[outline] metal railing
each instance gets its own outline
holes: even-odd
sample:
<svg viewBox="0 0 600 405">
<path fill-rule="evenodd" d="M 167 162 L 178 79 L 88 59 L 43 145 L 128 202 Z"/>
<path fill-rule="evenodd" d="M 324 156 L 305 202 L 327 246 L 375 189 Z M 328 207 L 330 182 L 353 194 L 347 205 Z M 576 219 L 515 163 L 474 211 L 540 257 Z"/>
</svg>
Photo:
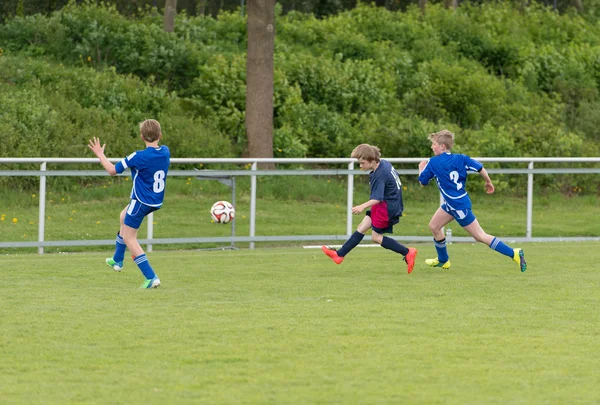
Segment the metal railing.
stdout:
<svg viewBox="0 0 600 405">
<path fill-rule="evenodd" d="M 211 237 L 185 238 L 165 238 L 157 239 L 153 237 L 153 219 L 150 213 L 147 223 L 147 238 L 139 241 L 147 246 L 147 250 L 151 251 L 154 244 L 249 242 L 249 247 L 254 249 L 254 242 L 344 240 L 353 233 L 352 213 L 354 186 L 354 176 L 367 174 L 353 168 L 357 160 L 348 158 L 200 158 L 172 158 L 171 165 L 249 164 L 251 170 L 169 170 L 169 177 L 223 177 L 250 176 L 250 191 L 249 236 Z M 256 196 L 258 176 L 277 176 L 280 175 L 347 175 L 347 215 L 345 235 L 310 235 L 256 236 Z M 0 248 L 15 247 L 37 247 L 40 254 L 44 253 L 44 247 L 59 246 L 87 246 L 114 245 L 114 239 L 106 240 L 75 240 L 45 241 L 46 178 L 53 176 L 109 176 L 104 170 L 48 170 L 48 164 L 98 164 L 99 160 L 95 158 L 0 158 L 0 164 L 40 164 L 40 170 L 8 170 L 0 171 L 0 176 L 32 176 L 40 178 L 38 240 L 34 242 L 4 241 L 0 243 Z M 592 237 L 553 237 L 533 238 L 532 233 L 533 203 L 533 183 L 535 174 L 600 174 L 600 168 L 535 168 L 535 163 L 600 163 L 600 158 L 576 158 L 541 157 L 537 158 L 475 158 L 484 163 L 526 163 L 528 168 L 502 169 L 487 168 L 488 173 L 509 174 L 527 174 L 527 213 L 525 237 L 504 237 L 508 239 L 521 242 L 544 241 L 559 241 L 600 240 L 600 235 Z M 346 164 L 348 169 L 320 169 L 258 170 L 259 163 L 316 165 L 337 164 Z M 412 163 L 416 165 L 425 158 L 384 158 L 392 163 Z M 403 241 L 430 241 L 432 237 L 401 235 Z M 398 175 L 418 175 L 418 169 L 401 170 L 397 168 Z M 453 237 L 453 241 L 460 242 L 472 241 L 471 237 Z M 122 159 L 108 159 L 115 164 Z"/>
</svg>

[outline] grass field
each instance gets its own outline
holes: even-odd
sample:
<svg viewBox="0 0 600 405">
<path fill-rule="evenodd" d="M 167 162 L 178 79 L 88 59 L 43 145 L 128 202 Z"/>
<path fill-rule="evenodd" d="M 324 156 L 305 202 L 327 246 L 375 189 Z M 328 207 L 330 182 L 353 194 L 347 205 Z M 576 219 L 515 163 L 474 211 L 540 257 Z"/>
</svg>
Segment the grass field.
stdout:
<svg viewBox="0 0 600 405">
<path fill-rule="evenodd" d="M 378 248 L 357 249 L 338 267 L 317 250 L 295 248 L 228 251 L 184 251 L 152 252 L 149 257 L 163 284 L 157 290 L 138 290 L 143 278 L 128 257 L 122 274 L 111 271 L 102 261 L 112 252 L 39 255 L 32 254 L 4 255 L 0 299 L 0 402 L 4 404 L 481 404 L 587 404 L 600 402 L 599 277 L 600 243 L 524 244 L 529 266 L 527 273 L 520 273 L 513 262 L 481 245 L 451 244 L 452 270 L 427 269 L 422 260 L 435 255 L 433 245 L 419 245 L 418 265 L 410 276 L 396 254 Z"/>
</svg>

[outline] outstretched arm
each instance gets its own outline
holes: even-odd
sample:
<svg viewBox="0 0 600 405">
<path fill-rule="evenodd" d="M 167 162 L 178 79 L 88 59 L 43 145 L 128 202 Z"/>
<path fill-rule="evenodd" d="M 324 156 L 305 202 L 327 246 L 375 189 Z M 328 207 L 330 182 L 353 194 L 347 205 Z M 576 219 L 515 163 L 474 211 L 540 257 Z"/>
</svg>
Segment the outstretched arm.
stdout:
<svg viewBox="0 0 600 405">
<path fill-rule="evenodd" d="M 479 173 L 483 178 L 485 181 L 485 188 L 487 193 L 490 194 L 494 193 L 495 189 L 493 184 L 485 168 L 482 168 Z"/>
<path fill-rule="evenodd" d="M 94 137 L 91 141 L 90 139 L 88 146 L 100 160 L 101 163 L 106 171 L 112 176 L 117 174 L 115 167 L 106 157 L 104 153 L 104 149 L 107 144 L 101 145 L 99 138 Z"/>
<path fill-rule="evenodd" d="M 363 211 L 363 210 L 371 207 L 381 202 L 378 200 L 372 199 L 360 205 L 352 207 L 352 213 L 354 214 L 358 214 Z"/>
</svg>

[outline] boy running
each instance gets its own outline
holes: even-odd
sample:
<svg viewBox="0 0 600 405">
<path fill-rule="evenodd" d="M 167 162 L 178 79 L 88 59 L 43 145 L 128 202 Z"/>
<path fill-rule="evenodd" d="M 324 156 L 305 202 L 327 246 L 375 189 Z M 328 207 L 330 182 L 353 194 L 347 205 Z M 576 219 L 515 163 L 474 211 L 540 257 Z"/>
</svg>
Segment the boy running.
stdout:
<svg viewBox="0 0 600 405">
<path fill-rule="evenodd" d="M 402 186 L 396 171 L 388 161 L 380 159 L 381 153 L 378 147 L 367 144 L 361 144 L 352 151 L 351 156 L 359 161 L 360 169 L 364 171 L 370 171 L 370 200 L 352 208 L 352 213 L 358 215 L 364 210 L 370 208 L 354 233 L 338 251 L 322 245 L 322 251 L 337 264 L 341 264 L 347 254 L 362 241 L 368 229 L 372 229 L 371 239 L 376 243 L 387 249 L 402 255 L 407 265 L 408 274 L 412 273 L 418 249 L 405 247 L 392 238 L 382 235 L 386 233 L 392 233 L 394 225 L 398 223 L 403 211 Z"/>
<path fill-rule="evenodd" d="M 434 177 L 444 201 L 434 214 L 429 224 L 429 228 L 433 235 L 438 257 L 434 259 L 427 259 L 425 263 L 432 267 L 450 268 L 451 264 L 448 256 L 445 237 L 442 228 L 452 221 L 455 220 L 477 241 L 485 244 L 494 250 L 512 259 L 519 267 L 523 273 L 527 268 L 523 250 L 519 248 L 513 249 L 495 237 L 488 234 L 481 227 L 472 211 L 471 201 L 466 190 L 467 171 L 479 172 L 485 181 L 485 188 L 488 194 L 492 194 L 495 189 L 487 172 L 481 163 L 463 154 L 454 154 L 450 152 L 454 142 L 454 134 L 446 129 L 428 136 L 432 144 L 431 148 L 435 156 L 428 160 L 419 163 L 419 182 L 425 187 Z"/>
</svg>

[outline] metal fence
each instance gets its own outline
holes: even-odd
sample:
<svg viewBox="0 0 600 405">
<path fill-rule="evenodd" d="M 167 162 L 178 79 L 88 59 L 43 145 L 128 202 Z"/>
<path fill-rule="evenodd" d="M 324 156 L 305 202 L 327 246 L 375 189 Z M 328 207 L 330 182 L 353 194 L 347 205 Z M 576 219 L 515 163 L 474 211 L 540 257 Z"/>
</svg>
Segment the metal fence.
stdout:
<svg viewBox="0 0 600 405">
<path fill-rule="evenodd" d="M 153 219 L 151 213 L 147 222 L 147 238 L 139 240 L 141 244 L 147 245 L 147 250 L 151 251 L 154 244 L 225 243 L 248 242 L 251 249 L 256 242 L 299 241 L 343 241 L 354 232 L 351 209 L 353 205 L 354 176 L 366 174 L 355 168 L 356 159 L 347 158 L 318 158 L 291 159 L 239 158 L 235 159 L 221 158 L 172 158 L 171 165 L 196 165 L 229 164 L 250 165 L 250 170 L 169 170 L 169 177 L 196 177 L 221 179 L 225 178 L 232 179 L 241 176 L 250 176 L 250 191 L 249 236 L 235 236 L 235 230 L 230 237 L 153 238 Z M 281 175 L 289 176 L 318 175 L 347 175 L 347 215 L 345 235 L 297 235 L 261 236 L 256 234 L 256 197 L 258 176 L 278 176 Z M 30 176 L 39 177 L 39 213 L 38 238 L 37 242 L 6 241 L 0 242 L 0 248 L 37 247 L 40 254 L 44 253 L 44 247 L 63 246 L 89 246 L 114 245 L 114 239 L 104 240 L 64 240 L 46 241 L 44 237 L 45 232 L 46 178 L 52 176 L 108 176 L 104 170 L 49 170 L 47 165 L 58 164 L 99 164 L 98 158 L 0 158 L 0 164 L 40 164 L 40 170 L 8 170 L 0 171 L 0 176 Z M 519 242 L 569 241 L 600 240 L 600 235 L 592 237 L 532 237 L 533 202 L 534 174 L 600 174 L 600 167 L 582 168 L 535 168 L 536 163 L 552 164 L 569 163 L 600 163 L 600 158 L 571 158 L 549 157 L 547 158 L 475 158 L 481 162 L 518 164 L 526 163 L 528 168 L 510 168 L 486 169 L 490 173 L 527 175 L 527 212 L 525 237 L 503 237 Z M 346 164 L 348 169 L 303 169 L 259 170 L 258 163 L 317 165 L 321 166 Z M 416 165 L 425 158 L 384 158 L 392 163 L 411 163 Z M 402 241 L 430 241 L 432 237 L 401 235 Z M 418 175 L 418 169 L 398 170 L 398 175 Z M 452 237 L 455 242 L 468 242 L 474 240 L 469 237 Z M 115 164 L 122 159 L 108 159 Z"/>
</svg>

